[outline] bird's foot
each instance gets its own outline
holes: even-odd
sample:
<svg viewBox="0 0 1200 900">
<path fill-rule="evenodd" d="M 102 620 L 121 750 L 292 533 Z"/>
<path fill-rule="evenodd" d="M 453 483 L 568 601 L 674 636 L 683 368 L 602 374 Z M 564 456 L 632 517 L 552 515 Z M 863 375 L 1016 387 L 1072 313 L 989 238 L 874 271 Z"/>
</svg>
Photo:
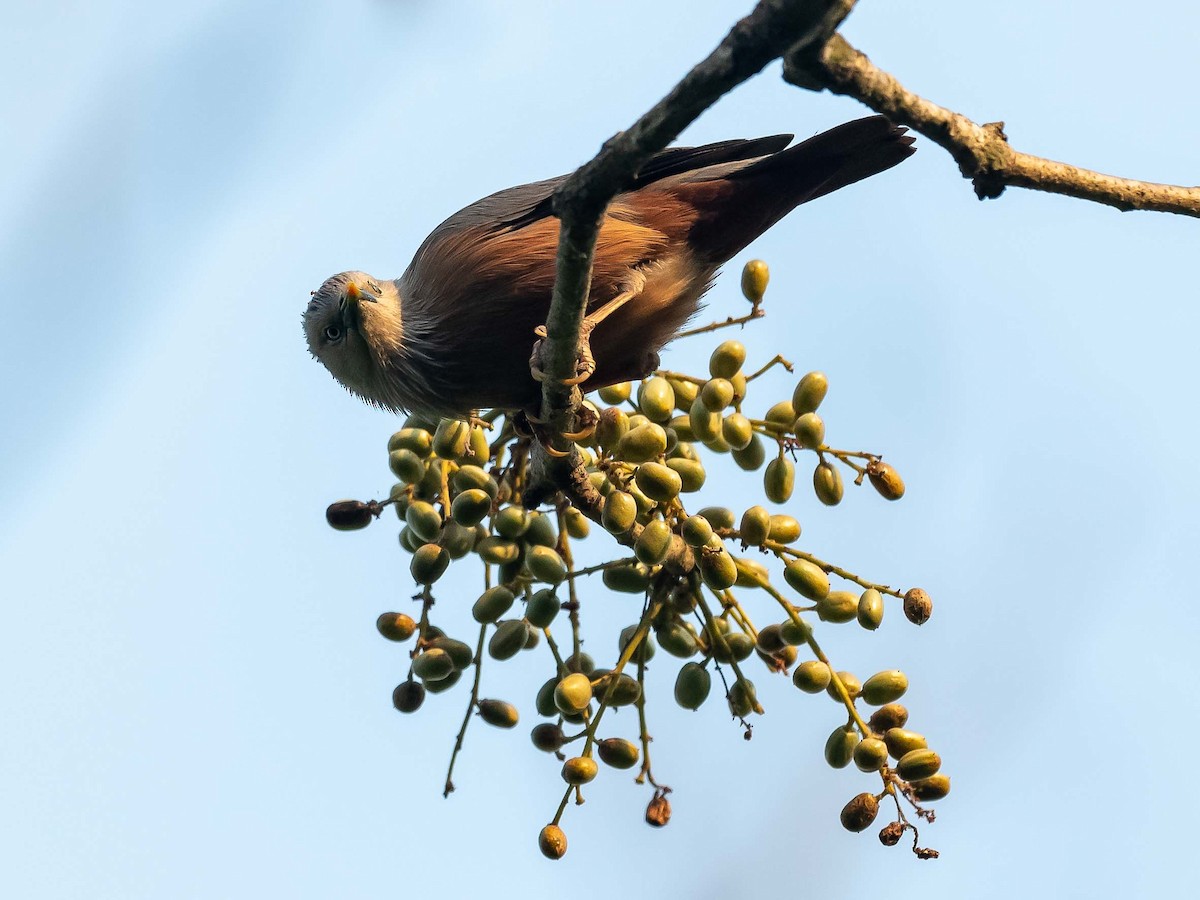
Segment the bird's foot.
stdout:
<svg viewBox="0 0 1200 900">
<path fill-rule="evenodd" d="M 596 371 L 596 362 L 590 347 L 590 337 L 592 332 L 603 320 L 629 302 L 641 289 L 646 279 L 639 272 L 636 276 L 636 284 L 597 309 L 585 316 L 581 324 L 575 369 L 576 375 L 562 380 L 562 384 L 569 386 L 576 386 L 586 381 Z M 546 325 L 540 325 L 534 330 L 538 340 L 535 342 L 529 364 L 533 378 L 540 382 L 546 379 L 541 357 L 543 344 L 547 336 Z"/>
<path fill-rule="evenodd" d="M 562 384 L 569 386 L 579 385 L 585 381 L 595 372 L 596 363 L 590 348 L 590 335 L 597 322 L 585 318 L 582 323 L 576 358 L 575 375 L 562 380 Z M 529 362 L 532 377 L 539 382 L 544 381 L 546 377 L 542 359 L 542 352 L 547 333 L 545 325 L 540 325 L 534 330 L 537 337 Z"/>
</svg>

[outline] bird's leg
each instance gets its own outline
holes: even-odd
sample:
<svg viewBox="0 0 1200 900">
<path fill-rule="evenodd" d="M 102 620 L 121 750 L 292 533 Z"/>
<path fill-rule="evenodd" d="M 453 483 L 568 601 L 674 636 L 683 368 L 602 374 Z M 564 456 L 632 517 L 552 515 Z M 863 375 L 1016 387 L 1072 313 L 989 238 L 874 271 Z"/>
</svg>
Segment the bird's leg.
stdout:
<svg viewBox="0 0 1200 900">
<path fill-rule="evenodd" d="M 590 334 L 602 321 L 615 312 L 640 293 L 645 284 L 645 275 L 635 271 L 631 276 L 625 290 L 599 308 L 585 316 L 581 324 L 576 366 L 576 376 L 563 380 L 563 384 L 570 386 L 578 385 L 590 378 L 596 369 L 596 362 L 590 349 Z M 530 361 L 531 375 L 540 382 L 545 378 L 541 357 L 542 344 L 547 335 L 545 324 L 534 329 L 538 339 L 534 345 Z"/>
</svg>

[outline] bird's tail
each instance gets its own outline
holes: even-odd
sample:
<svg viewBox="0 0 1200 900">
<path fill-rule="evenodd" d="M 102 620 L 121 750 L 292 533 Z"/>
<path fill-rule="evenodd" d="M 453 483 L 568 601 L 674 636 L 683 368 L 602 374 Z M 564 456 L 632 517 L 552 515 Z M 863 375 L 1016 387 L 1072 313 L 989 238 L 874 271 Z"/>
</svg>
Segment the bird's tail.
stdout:
<svg viewBox="0 0 1200 900">
<path fill-rule="evenodd" d="M 694 251 L 713 263 L 722 264 L 798 206 L 897 165 L 914 152 L 912 137 L 880 115 L 843 124 L 787 149 L 746 162 L 734 162 L 695 170 L 673 180 L 671 189 L 697 209 L 697 217 L 687 240 Z"/>
</svg>

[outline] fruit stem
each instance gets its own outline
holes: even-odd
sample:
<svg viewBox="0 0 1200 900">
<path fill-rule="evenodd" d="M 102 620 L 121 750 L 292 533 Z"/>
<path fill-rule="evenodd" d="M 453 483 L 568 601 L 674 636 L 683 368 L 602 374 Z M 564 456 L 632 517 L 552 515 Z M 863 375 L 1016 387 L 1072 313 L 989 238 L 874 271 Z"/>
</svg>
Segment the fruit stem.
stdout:
<svg viewBox="0 0 1200 900">
<path fill-rule="evenodd" d="M 843 568 L 825 561 L 807 552 L 798 550 L 782 543 L 768 539 L 762 546 L 779 556 L 784 554 L 808 561 L 816 565 L 828 573 L 836 575 L 865 589 L 875 589 L 881 593 L 903 599 L 903 592 L 885 585 L 869 581 Z M 717 532 L 722 536 L 738 536 L 737 531 L 732 529 L 722 529 Z"/>
<path fill-rule="evenodd" d="M 639 722 L 639 736 L 642 749 L 642 762 L 639 774 L 634 781 L 640 785 L 647 781 L 658 790 L 663 791 L 671 790 L 657 783 L 652 774 L 649 748 L 649 744 L 652 739 L 648 732 L 647 722 L 645 712 L 645 691 L 644 680 L 645 666 L 644 662 L 639 660 L 637 680 L 642 690 L 635 705 L 637 709 Z"/>
<path fill-rule="evenodd" d="M 765 311 L 760 304 L 755 304 L 750 313 L 739 317 L 728 317 L 723 321 L 716 321 L 706 325 L 680 332 L 676 335 L 675 339 L 713 332 L 722 328 L 738 325 L 743 326 L 748 323 L 765 316 Z"/>
<path fill-rule="evenodd" d="M 776 365 L 782 365 L 788 373 L 794 372 L 794 365 L 781 355 L 777 354 L 761 368 L 746 378 L 747 382 L 752 381 L 759 377 Z"/>
<path fill-rule="evenodd" d="M 698 605 L 702 610 L 706 625 L 713 641 L 722 641 L 728 650 L 728 645 L 725 641 L 724 636 L 713 623 L 714 617 L 710 608 L 704 598 L 703 593 L 697 585 L 693 584 L 694 594 Z M 738 680 L 749 681 L 743 674 L 737 661 L 730 654 L 729 663 Z M 754 712 L 760 715 L 764 713 L 764 709 L 755 698 Z M 726 698 L 728 702 L 728 688 Z"/>
<path fill-rule="evenodd" d="M 482 624 L 480 630 L 474 660 L 475 671 L 470 700 L 467 706 L 463 721 L 457 736 L 450 760 L 445 782 L 443 795 L 445 799 L 455 788 L 452 781 L 452 775 L 457 757 L 463 746 L 465 735 L 473 713 L 478 704 L 478 696 L 481 678 L 481 667 L 482 655 L 487 624 Z"/>
</svg>

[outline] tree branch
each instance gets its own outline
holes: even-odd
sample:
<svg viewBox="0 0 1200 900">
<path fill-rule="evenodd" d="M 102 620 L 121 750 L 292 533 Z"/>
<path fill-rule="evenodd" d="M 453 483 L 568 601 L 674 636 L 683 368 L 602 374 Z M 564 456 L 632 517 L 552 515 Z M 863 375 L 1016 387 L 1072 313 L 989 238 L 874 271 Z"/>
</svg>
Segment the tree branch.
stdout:
<svg viewBox="0 0 1200 900">
<path fill-rule="evenodd" d="M 606 205 L 627 186 L 640 167 L 655 153 L 666 147 L 681 131 L 729 90 L 753 76 L 791 47 L 822 46 L 851 11 L 857 0 L 761 0 L 751 13 L 736 24 L 718 47 L 629 129 L 609 139 L 595 158 L 575 172 L 554 195 L 554 209 L 561 222 L 553 297 L 547 320 L 541 362 L 544 374 L 541 419 L 547 426 L 548 439 L 569 455 L 561 457 L 548 456 L 539 445 L 535 450 L 535 470 L 540 477 L 582 502 L 581 511 L 597 520 L 602 502 L 596 492 L 584 489 L 579 451 L 561 435 L 576 429 L 575 412 L 581 396 L 578 389 L 561 383 L 574 375 L 580 332 L 589 293 L 595 242 Z"/>
<path fill-rule="evenodd" d="M 581 326 L 587 306 L 596 238 L 608 203 L 628 185 L 640 167 L 726 92 L 761 71 L 770 61 L 785 55 L 784 78 L 797 86 L 851 96 L 898 123 L 907 125 L 949 151 L 981 199 L 998 197 L 1008 185 L 1062 194 L 1123 209 L 1147 209 L 1200 217 L 1200 188 L 1164 185 L 1110 176 L 1019 152 L 1009 146 L 1001 123 L 979 124 L 908 91 L 835 32 L 857 0 L 760 0 L 754 10 L 733 27 L 716 49 L 627 130 L 608 139 L 597 156 L 570 176 L 553 197 L 554 210 L 561 222 L 553 296 L 541 350 L 543 435 L 559 453 L 547 453 L 541 443 L 535 443 L 532 460 L 534 478 L 525 500 L 533 506 L 560 490 L 586 515 L 598 522 L 604 500 L 588 481 L 578 448 L 562 435 L 578 431 L 576 412 L 582 396 L 578 388 L 562 383 L 574 375 Z"/>
<path fill-rule="evenodd" d="M 852 97 L 897 123 L 906 125 L 948 150 L 965 177 L 971 180 L 979 199 L 997 198 L 1008 185 L 1069 196 L 1108 205 L 1123 211 L 1148 210 L 1200 217 L 1200 187 L 1184 187 L 1121 178 L 1015 151 L 1009 144 L 1001 123 L 979 124 L 907 90 L 896 78 L 874 65 L 869 58 L 836 33 L 820 49 L 815 45 L 793 49 L 785 59 L 784 78 L 792 84 L 814 90 L 827 89 L 834 93 Z"/>
</svg>

